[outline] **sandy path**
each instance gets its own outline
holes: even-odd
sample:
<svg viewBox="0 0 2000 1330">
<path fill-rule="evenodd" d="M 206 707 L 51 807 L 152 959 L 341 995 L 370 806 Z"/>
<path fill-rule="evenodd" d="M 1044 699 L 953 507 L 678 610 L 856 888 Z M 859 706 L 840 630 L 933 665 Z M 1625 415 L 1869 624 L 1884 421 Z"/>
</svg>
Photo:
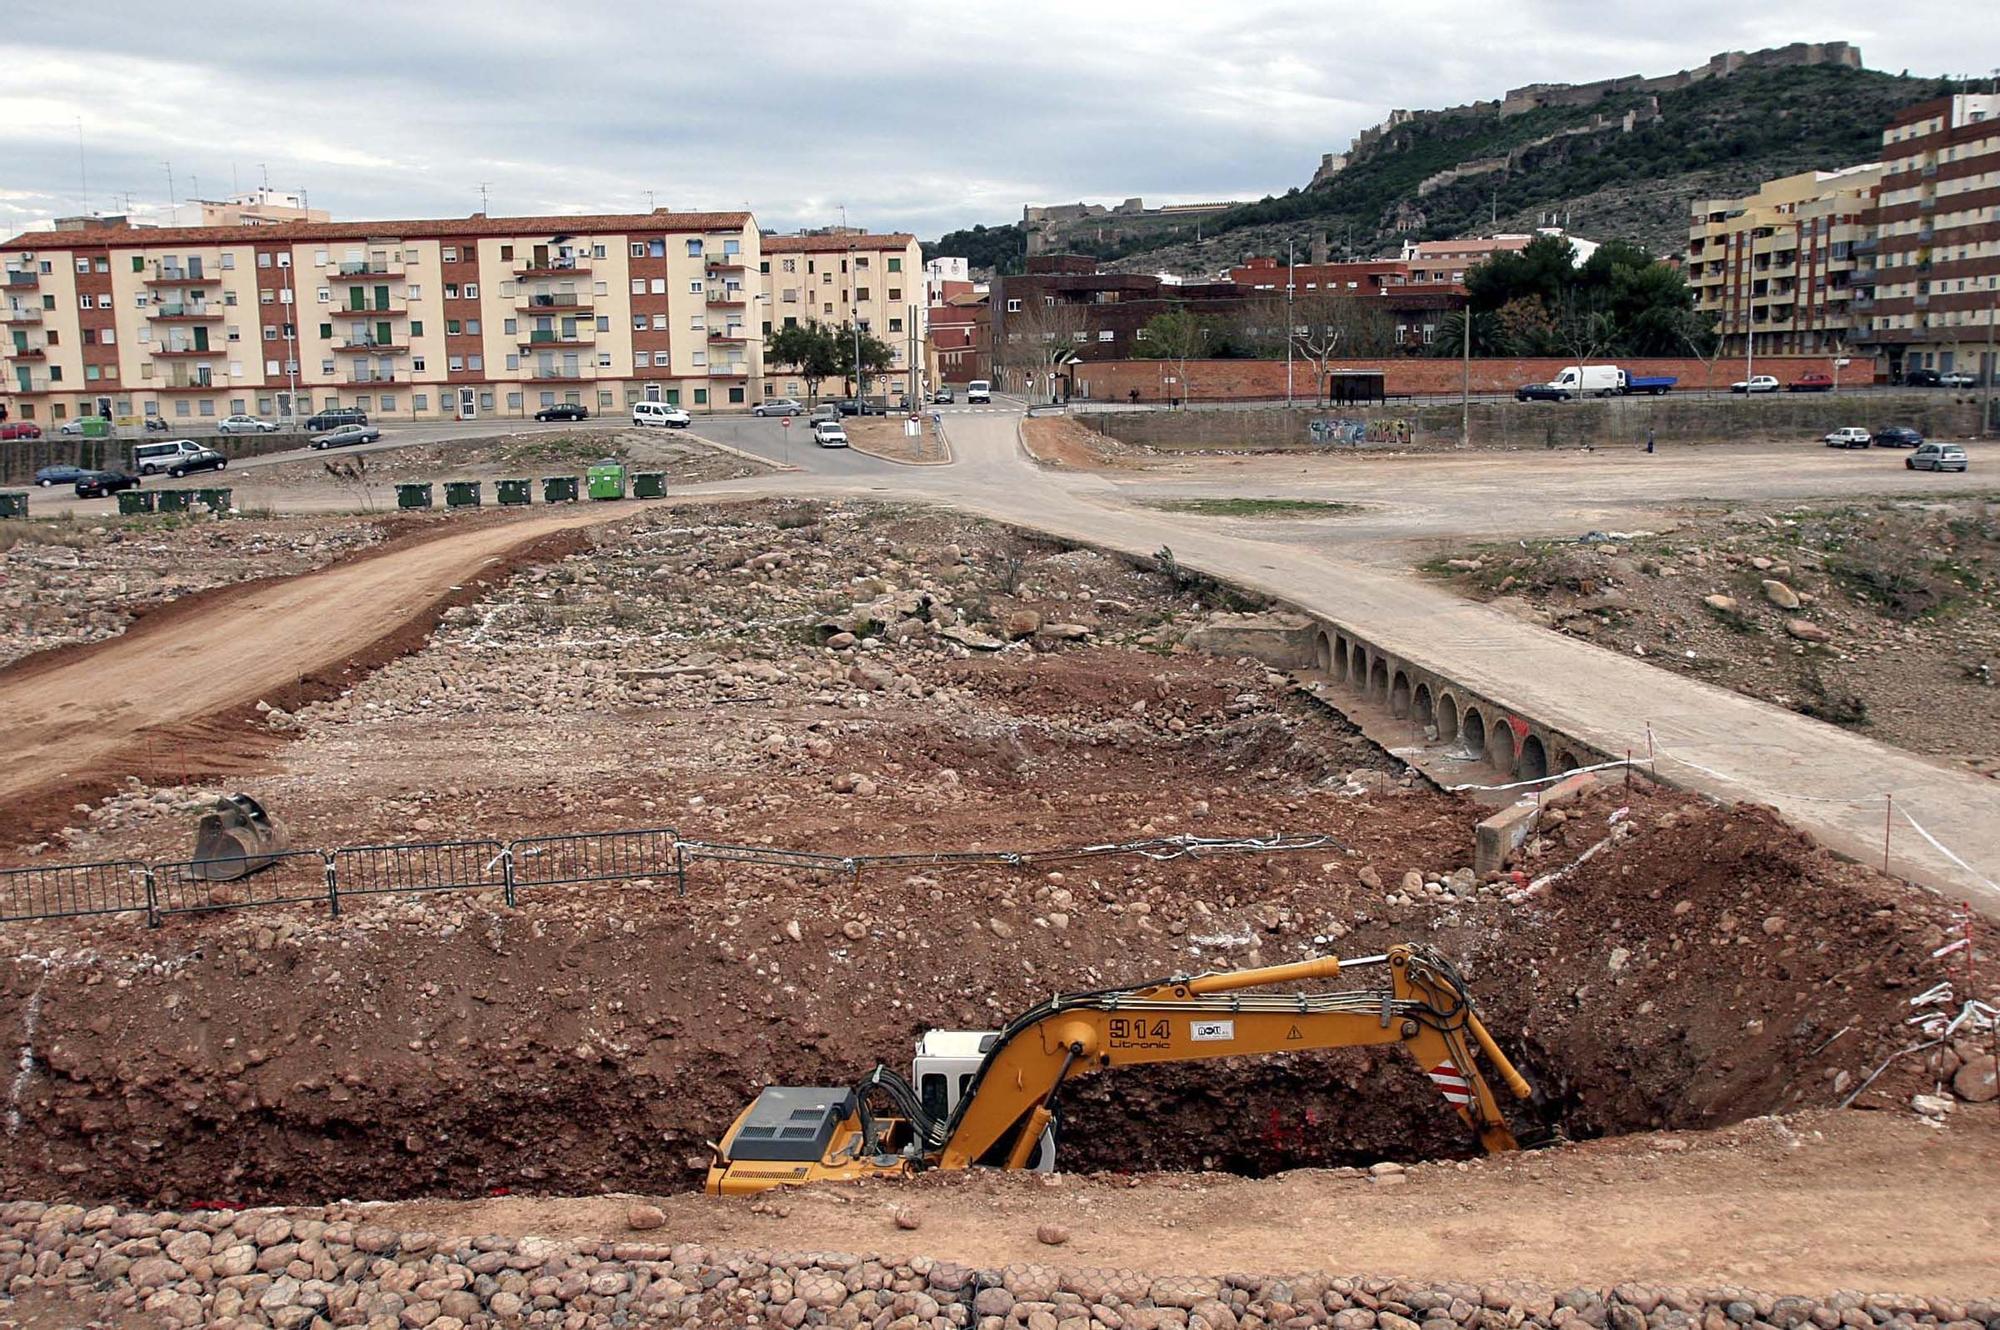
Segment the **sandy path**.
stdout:
<svg viewBox="0 0 2000 1330">
<path fill-rule="evenodd" d="M 808 1189 L 775 1198 L 785 1214 L 753 1212 L 749 1200 L 686 1195 L 664 1199 L 667 1225 L 656 1233 L 631 1235 L 624 1224 L 629 1197 L 392 1203 L 367 1209 L 387 1224 L 446 1232 L 698 1242 L 720 1249 L 836 1250 L 899 1257 L 926 1255 L 986 1267 L 1033 1261 L 1068 1269 L 1123 1268 L 1157 1273 L 1277 1273 L 1388 1274 L 1435 1281 L 1523 1280 L 1557 1290 L 1627 1281 L 1700 1287 L 1734 1283 L 1774 1293 L 1823 1294 L 1842 1288 L 1956 1297 L 1991 1295 L 2000 1229 L 2000 1110 L 1962 1106 L 1947 1130 L 1925 1127 L 1910 1114 L 1818 1113 L 1787 1120 L 1758 1119 L 1716 1132 L 1634 1137 L 1485 1160 L 1413 1168 L 1399 1186 L 1309 1170 L 1260 1181 L 1210 1175 L 1155 1175 L 1142 1187 L 1117 1178 L 1062 1178 L 1057 1186 L 1018 1174 L 931 1175 L 912 1185 Z M 1035 1230 L 1051 1220 L 1070 1229 L 1066 1246 L 1041 1246 Z M 888 1216 L 895 1205 L 908 1205 L 920 1219 L 915 1232 L 899 1231 Z"/>
<path fill-rule="evenodd" d="M 482 569 L 527 544 L 565 531 L 633 516 L 633 507 L 614 504 L 539 511 L 516 518 L 484 519 L 430 539 L 393 545 L 303 576 L 264 583 L 207 599 L 184 612 L 143 619 L 127 633 L 82 651 L 30 658 L 0 676 L 0 712 L 9 722 L 0 732 L 0 802 L 46 787 L 74 785 L 101 776 L 105 761 L 163 727 L 191 722 L 252 703 L 264 694 L 340 663 L 401 628 Z"/>
</svg>

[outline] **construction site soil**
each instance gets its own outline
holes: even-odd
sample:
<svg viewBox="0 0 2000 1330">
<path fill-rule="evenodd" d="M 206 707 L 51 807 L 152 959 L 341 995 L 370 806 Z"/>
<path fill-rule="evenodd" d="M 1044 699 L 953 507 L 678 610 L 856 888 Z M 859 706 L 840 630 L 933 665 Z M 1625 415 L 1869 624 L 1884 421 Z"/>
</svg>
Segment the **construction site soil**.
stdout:
<svg viewBox="0 0 2000 1330">
<path fill-rule="evenodd" d="M 1909 1000 L 1940 980 L 1956 918 L 1927 895 L 1820 851 L 1764 808 L 1720 808 L 1640 782 L 1608 784 L 1547 816 L 1516 862 L 1527 878 L 1568 870 L 1534 893 L 1470 876 L 1475 802 L 1434 792 L 1262 666 L 1187 652 L 1180 635 L 1235 598 L 1211 585 L 924 508 L 773 502 L 656 508 L 567 533 L 568 554 L 520 566 L 446 611 L 420 647 L 303 705 L 269 702 L 230 721 L 268 744 L 240 778 L 310 847 L 674 825 L 684 836 L 839 853 L 1082 846 L 1169 835 L 1327 835 L 1310 851 L 845 874 L 697 862 L 683 899 L 667 879 L 532 890 L 510 909 L 494 892 L 376 898 L 340 914 L 299 904 L 168 920 L 157 931 L 126 915 L 0 930 L 0 1029 L 14 1045 L 0 1186 L 10 1195 L 170 1205 L 690 1188 L 734 1113 L 765 1083 L 850 1083 L 880 1060 L 896 1066 L 927 1027 L 991 1027 L 1053 992 L 1423 941 L 1458 962 L 1496 1035 L 1538 1090 L 1515 1114 L 1523 1134 L 1574 1138 L 1710 1126 L 1847 1101 L 1895 1109 L 1958 1078 L 1979 1097 L 1982 1047 L 1944 1042 L 1907 1057 Z M 1420 1072 L 1392 1049 L 1139 1069 L 1083 1080 L 1064 1096 L 1065 1169 L 1273 1171 L 1468 1156 L 1466 1133 Z M 205 790 L 135 778 L 8 860 L 182 857 Z"/>
</svg>

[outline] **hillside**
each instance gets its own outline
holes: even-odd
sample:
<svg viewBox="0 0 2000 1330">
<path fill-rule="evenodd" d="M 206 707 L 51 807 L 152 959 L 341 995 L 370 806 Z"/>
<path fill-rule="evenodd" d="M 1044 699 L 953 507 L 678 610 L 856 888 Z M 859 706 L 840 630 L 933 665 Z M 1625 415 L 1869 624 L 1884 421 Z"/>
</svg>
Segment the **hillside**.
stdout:
<svg viewBox="0 0 2000 1330">
<path fill-rule="evenodd" d="M 1341 168 L 1311 185 L 1205 217 L 1179 241 L 1108 246 L 1096 254 L 1121 269 L 1210 273 L 1253 252 L 1282 252 L 1287 239 L 1298 242 L 1302 255 L 1313 237 L 1326 236 L 1335 256 L 1370 257 L 1394 252 L 1403 240 L 1532 228 L 1552 213 L 1567 213 L 1571 230 L 1594 239 L 1627 237 L 1661 254 L 1680 250 L 1690 199 L 1748 192 L 1763 180 L 1811 169 L 1830 169 L 1874 159 L 1883 126 L 1894 110 L 1940 93 L 1940 82 L 1828 64 L 1755 68 L 1664 90 L 1613 90 L 1582 105 L 1551 104 L 1503 115 L 1498 102 L 1395 117 L 1359 140 Z"/>
</svg>

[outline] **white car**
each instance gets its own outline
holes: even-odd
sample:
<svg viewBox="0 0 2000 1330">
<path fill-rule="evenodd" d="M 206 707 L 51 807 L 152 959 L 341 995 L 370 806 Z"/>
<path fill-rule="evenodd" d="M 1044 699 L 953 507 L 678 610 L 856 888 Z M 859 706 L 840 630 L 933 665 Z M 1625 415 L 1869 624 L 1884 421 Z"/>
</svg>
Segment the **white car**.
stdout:
<svg viewBox="0 0 2000 1330">
<path fill-rule="evenodd" d="M 850 445 L 842 423 L 836 420 L 820 420 L 813 423 L 813 436 L 815 443 L 822 447 L 831 448 L 844 448 Z"/>
<path fill-rule="evenodd" d="M 1732 383 L 1731 392 L 1747 394 L 1775 393 L 1781 391 L 1781 385 L 1775 377 L 1768 375 L 1755 375 L 1746 380 Z"/>
<path fill-rule="evenodd" d="M 1838 429 L 1823 436 L 1823 441 L 1828 447 L 1847 448 L 1869 448 L 1872 436 L 1867 428 L 1850 426 Z"/>
<path fill-rule="evenodd" d="M 78 417 L 65 422 L 58 427 L 58 434 L 66 436 L 74 436 L 83 434 L 85 421 L 96 417 Z"/>
<path fill-rule="evenodd" d="M 1968 388 L 1976 385 L 1976 378 L 1969 373 L 1950 371 L 1939 374 L 1939 386 L 1954 388 Z"/>
<path fill-rule="evenodd" d="M 636 426 L 656 426 L 685 429 L 691 426 L 692 420 L 691 415 L 680 407 L 661 402 L 643 401 L 632 404 L 632 423 Z"/>
<path fill-rule="evenodd" d="M 217 425 L 220 433 L 244 433 L 277 432 L 278 424 L 252 416 L 239 414 L 226 417 Z"/>
</svg>

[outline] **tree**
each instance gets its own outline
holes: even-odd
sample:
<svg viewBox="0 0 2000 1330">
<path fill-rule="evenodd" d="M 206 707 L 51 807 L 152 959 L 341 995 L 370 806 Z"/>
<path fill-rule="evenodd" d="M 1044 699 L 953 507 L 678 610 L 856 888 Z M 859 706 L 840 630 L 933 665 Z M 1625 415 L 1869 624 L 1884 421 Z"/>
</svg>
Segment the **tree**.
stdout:
<svg viewBox="0 0 2000 1330">
<path fill-rule="evenodd" d="M 788 367 L 806 383 L 809 403 L 816 400 L 818 386 L 825 379 L 842 372 L 842 361 L 833 330 L 815 321 L 804 324 L 788 324 L 775 330 L 764 342 L 765 357 L 773 364 Z M 851 362 L 852 354 L 850 346 L 847 359 Z"/>
<path fill-rule="evenodd" d="M 843 323 L 840 328 L 827 332 L 833 343 L 833 373 L 850 382 L 856 395 L 865 394 L 866 375 L 884 373 L 894 364 L 895 352 L 889 344 L 866 331 L 858 332 L 852 323 Z M 859 357 L 859 374 L 856 365 L 857 350 Z"/>
<path fill-rule="evenodd" d="M 1503 354 L 1520 357 L 1539 357 L 1553 355 L 1559 338 L 1556 323 L 1546 303 L 1539 296 L 1520 296 L 1499 307 L 1490 315 L 1493 330 L 1490 348 Z"/>
<path fill-rule="evenodd" d="M 1172 363 L 1176 370 L 1175 388 L 1169 392 L 1170 399 L 1177 398 L 1185 405 L 1191 393 L 1188 362 L 1201 356 L 1208 336 L 1191 310 L 1184 307 L 1175 307 L 1152 317 L 1140 332 L 1140 340 L 1145 343 L 1147 357 L 1161 359 Z"/>
<path fill-rule="evenodd" d="M 1053 393 L 1056 372 L 1077 359 L 1076 346 L 1087 329 L 1087 305 L 1063 300 L 1060 295 L 1041 295 L 1005 319 L 1005 361 L 1023 374 L 1032 374 Z"/>
<path fill-rule="evenodd" d="M 1571 242 L 1557 236 L 1539 236 L 1519 252 L 1497 254 L 1467 272 L 1465 283 L 1473 309 L 1494 312 L 1497 349 L 1512 355 L 1580 354 L 1578 347 L 1591 347 L 1589 355 L 1656 356 L 1680 354 L 1689 341 L 1709 335 L 1682 274 L 1672 265 L 1658 261 L 1629 241 L 1610 241 L 1598 247 L 1584 264 L 1574 264 Z"/>
<path fill-rule="evenodd" d="M 1374 357 L 1390 353 L 1394 347 L 1393 319 L 1378 306 L 1366 299 L 1323 292 L 1310 292 L 1294 300 L 1291 312 L 1291 346 L 1315 369 L 1315 401 L 1322 401 L 1330 379 L 1330 364 L 1336 358 Z"/>
</svg>

